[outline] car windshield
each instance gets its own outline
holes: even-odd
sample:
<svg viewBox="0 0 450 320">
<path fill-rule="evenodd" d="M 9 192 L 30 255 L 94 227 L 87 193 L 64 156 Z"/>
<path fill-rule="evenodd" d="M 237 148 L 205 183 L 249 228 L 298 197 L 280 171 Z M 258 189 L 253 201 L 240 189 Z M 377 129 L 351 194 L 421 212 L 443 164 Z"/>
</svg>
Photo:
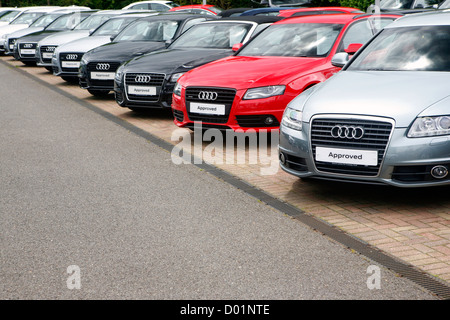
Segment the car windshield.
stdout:
<svg viewBox="0 0 450 320">
<path fill-rule="evenodd" d="M 228 49 L 232 48 L 233 44 L 242 43 L 245 37 L 248 33 L 251 27 L 251 24 L 245 23 L 231 23 L 204 23 L 193 26 L 189 29 L 173 42 L 170 48 L 178 49 L 183 48 L 205 48 Z"/>
<path fill-rule="evenodd" d="M 88 17 L 75 27 L 75 30 L 90 30 L 95 29 L 110 18 L 113 15 L 99 14 L 93 14 Z"/>
<path fill-rule="evenodd" d="M 35 21 L 35 20 L 45 14 L 41 12 L 34 12 L 32 13 L 24 13 L 15 19 L 10 23 L 11 25 L 18 24 L 28 24 L 28 25 Z"/>
<path fill-rule="evenodd" d="M 47 14 L 43 16 L 42 16 L 33 22 L 30 26 L 31 27 L 44 27 L 48 25 L 52 22 L 57 18 L 63 14 Z"/>
<path fill-rule="evenodd" d="M 123 18 L 118 18 L 110 19 L 96 29 L 92 34 L 92 36 L 109 36 L 117 34 L 119 32 L 131 22 L 137 18 L 133 17 L 121 17 Z"/>
<path fill-rule="evenodd" d="M 324 57 L 328 55 L 341 30 L 344 25 L 338 24 L 312 23 L 300 23 L 296 24 L 287 24 L 273 25 L 269 27 L 261 33 L 250 42 L 239 52 L 238 56 L 280 56 L 303 57 Z"/>
<path fill-rule="evenodd" d="M 350 70 L 371 71 L 369 70 L 384 71 L 450 71 L 450 26 L 424 26 L 422 27 L 407 27 L 386 29 L 375 38 L 368 46 L 351 64 L 347 69 Z"/>
<path fill-rule="evenodd" d="M 77 25 L 86 17 L 77 13 L 73 13 L 75 14 L 68 14 L 58 18 L 50 24 L 48 25 L 47 30 L 68 30 L 72 29 Z"/>
<path fill-rule="evenodd" d="M 446 0 L 446 1 L 442 3 L 439 7 L 439 9 L 445 9 L 450 8 L 450 0 Z"/>
<path fill-rule="evenodd" d="M 124 41 L 159 41 L 163 42 L 169 40 L 173 38 L 179 26 L 179 21 L 162 20 L 160 21 L 153 21 L 141 20 L 127 26 L 114 40 L 115 42 Z"/>
<path fill-rule="evenodd" d="M 294 6 L 301 5 L 305 4 L 309 2 L 309 0 L 272 0 L 271 3 L 276 6 Z"/>
<path fill-rule="evenodd" d="M 19 13 L 20 15 L 20 11 L 12 11 L 2 16 L 0 19 L 1 22 L 9 22 L 13 20 Z"/>
</svg>

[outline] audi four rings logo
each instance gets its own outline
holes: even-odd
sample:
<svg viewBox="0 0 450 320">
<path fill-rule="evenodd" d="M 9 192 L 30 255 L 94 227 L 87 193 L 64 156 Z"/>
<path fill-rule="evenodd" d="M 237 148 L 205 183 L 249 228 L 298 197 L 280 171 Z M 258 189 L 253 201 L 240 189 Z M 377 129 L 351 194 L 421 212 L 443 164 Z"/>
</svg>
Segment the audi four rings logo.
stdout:
<svg viewBox="0 0 450 320">
<path fill-rule="evenodd" d="M 150 82 L 151 78 L 149 75 L 137 75 L 135 78 L 135 82 L 143 83 L 147 83 Z"/>
<path fill-rule="evenodd" d="M 109 70 L 110 68 L 110 64 L 106 63 L 99 63 L 96 65 L 96 69 L 99 70 Z"/>
<path fill-rule="evenodd" d="M 67 54 L 66 57 L 67 60 L 76 60 L 78 57 L 78 55 L 76 54 Z"/>
<path fill-rule="evenodd" d="M 24 48 L 32 48 L 33 46 L 34 45 L 30 43 L 26 43 L 25 45 L 24 43 Z"/>
<path fill-rule="evenodd" d="M 358 127 L 352 126 L 346 126 L 336 125 L 331 129 L 331 133 L 332 137 L 336 138 L 340 138 L 345 139 L 343 138 L 359 140 L 360 139 L 364 136 L 364 130 L 362 127 L 356 126 Z"/>
<path fill-rule="evenodd" d="M 55 48 L 56 47 L 47 47 L 46 50 L 48 52 L 54 52 Z"/>
<path fill-rule="evenodd" d="M 218 98 L 218 94 L 217 92 L 207 91 L 200 91 L 198 95 L 198 99 L 203 100 L 216 100 Z"/>
</svg>

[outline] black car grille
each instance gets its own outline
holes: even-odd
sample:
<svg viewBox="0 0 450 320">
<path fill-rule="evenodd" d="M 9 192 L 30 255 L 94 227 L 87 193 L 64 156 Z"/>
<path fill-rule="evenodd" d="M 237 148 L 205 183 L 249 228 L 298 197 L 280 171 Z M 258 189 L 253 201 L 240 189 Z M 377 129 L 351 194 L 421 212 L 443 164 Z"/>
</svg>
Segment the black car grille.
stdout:
<svg viewBox="0 0 450 320">
<path fill-rule="evenodd" d="M 237 115 L 236 118 L 237 121 L 239 126 L 245 128 L 266 127 L 277 127 L 280 125 L 278 120 L 272 115 Z"/>
<path fill-rule="evenodd" d="M 331 163 L 314 160 L 317 170 L 324 172 L 361 176 L 377 176 L 379 172 L 380 166 L 384 156 L 387 144 L 389 140 L 392 129 L 392 124 L 388 122 L 380 121 L 352 119 L 314 119 L 311 128 L 311 141 L 313 156 L 316 160 L 316 146 L 337 148 L 367 150 L 374 150 L 378 152 L 378 161 L 376 166 L 354 165 Z M 364 128 L 364 135 L 361 139 L 335 138 L 331 135 L 331 130 L 335 125 L 346 126 L 358 126 Z"/>
<path fill-rule="evenodd" d="M 61 55 L 60 53 L 61 69 L 64 72 L 77 72 L 78 70 L 78 68 L 72 67 L 63 67 L 63 62 L 67 61 L 70 62 L 81 61 L 83 54 L 84 53 L 62 53 Z"/>
<path fill-rule="evenodd" d="M 53 54 L 54 50 L 55 50 L 56 46 L 43 46 L 41 47 L 40 48 L 40 53 L 41 59 L 43 63 L 51 63 L 52 59 L 53 58 L 44 58 L 44 53 L 47 54 Z"/>
<path fill-rule="evenodd" d="M 181 122 L 183 122 L 184 118 L 184 115 L 182 111 L 174 109 L 172 109 L 174 118 L 178 121 Z"/>
<path fill-rule="evenodd" d="M 125 88 L 129 100 L 143 102 L 157 102 L 159 99 L 159 95 L 163 86 L 165 78 L 165 74 L 147 73 L 126 73 L 125 76 Z M 127 86 L 143 86 L 156 87 L 156 95 L 142 95 L 130 94 Z"/>
<path fill-rule="evenodd" d="M 429 181 L 437 181 L 438 179 L 434 178 L 431 174 L 431 171 L 434 165 L 415 165 L 413 166 L 398 166 L 394 167 L 392 175 L 392 180 L 398 181 L 406 183 L 424 182 Z M 450 179 L 450 175 L 449 175 L 439 180 L 443 181 L 447 181 Z M 443 165 L 450 169 L 450 163 L 443 163 Z"/>
<path fill-rule="evenodd" d="M 19 46 L 19 53 L 20 57 L 28 58 L 36 56 L 34 55 L 36 54 L 25 54 L 21 52 L 21 50 L 25 50 L 36 49 L 36 43 L 20 43 Z"/>
<path fill-rule="evenodd" d="M 120 63 L 118 62 L 90 62 L 87 66 L 87 76 L 89 79 L 90 85 L 94 86 L 98 86 L 113 87 L 114 85 L 114 80 L 110 80 L 92 79 L 91 76 L 91 72 L 115 72 L 120 65 Z"/>
<path fill-rule="evenodd" d="M 188 111 L 188 116 L 191 121 L 199 121 L 211 123 L 226 123 L 228 120 L 231 108 L 236 94 L 236 90 L 232 89 L 215 88 L 205 87 L 192 87 L 186 89 L 185 96 L 186 104 Z M 225 115 L 214 115 L 194 113 L 190 113 L 190 104 L 191 102 L 217 104 L 221 104 L 225 105 Z M 201 92 L 213 92 L 218 94 L 215 100 L 201 99 Z"/>
</svg>

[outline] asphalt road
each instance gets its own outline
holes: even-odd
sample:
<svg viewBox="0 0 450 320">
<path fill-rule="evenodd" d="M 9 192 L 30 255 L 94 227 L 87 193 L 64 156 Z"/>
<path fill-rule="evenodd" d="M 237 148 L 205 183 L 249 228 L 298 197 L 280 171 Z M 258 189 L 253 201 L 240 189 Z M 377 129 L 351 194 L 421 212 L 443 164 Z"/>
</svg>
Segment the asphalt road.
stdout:
<svg viewBox="0 0 450 320">
<path fill-rule="evenodd" d="M 76 101 L 58 93 L 15 70 L 0 63 L 0 242 L 0 299 L 203 299 L 207 300 L 228 299 L 436 299 L 432 295 L 411 281 L 401 277 L 303 225 L 298 221 L 258 201 L 244 192 L 192 165 L 174 165 L 168 152 L 96 113 Z M 368 270 L 372 264 L 381 269 L 380 288 L 368 289 Z"/>
</svg>

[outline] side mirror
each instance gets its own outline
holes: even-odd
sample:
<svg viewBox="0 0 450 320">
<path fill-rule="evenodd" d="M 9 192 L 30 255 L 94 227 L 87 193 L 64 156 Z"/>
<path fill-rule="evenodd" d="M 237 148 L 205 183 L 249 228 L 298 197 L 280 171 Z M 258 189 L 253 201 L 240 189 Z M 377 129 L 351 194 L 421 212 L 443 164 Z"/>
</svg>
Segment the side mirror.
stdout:
<svg viewBox="0 0 450 320">
<path fill-rule="evenodd" d="M 112 41 L 116 38 L 117 34 L 113 35 L 111 35 L 110 38 L 111 42 Z"/>
<path fill-rule="evenodd" d="M 331 61 L 331 64 L 336 67 L 342 68 L 349 60 L 349 54 L 345 52 L 341 52 L 334 55 Z"/>
<path fill-rule="evenodd" d="M 357 52 L 363 45 L 364 44 L 357 43 L 353 43 L 351 44 L 344 50 L 347 54 L 351 55 Z"/>
<path fill-rule="evenodd" d="M 243 45 L 242 43 L 236 43 L 238 44 L 234 44 L 232 47 L 232 51 L 235 52 L 239 50 Z"/>
</svg>

